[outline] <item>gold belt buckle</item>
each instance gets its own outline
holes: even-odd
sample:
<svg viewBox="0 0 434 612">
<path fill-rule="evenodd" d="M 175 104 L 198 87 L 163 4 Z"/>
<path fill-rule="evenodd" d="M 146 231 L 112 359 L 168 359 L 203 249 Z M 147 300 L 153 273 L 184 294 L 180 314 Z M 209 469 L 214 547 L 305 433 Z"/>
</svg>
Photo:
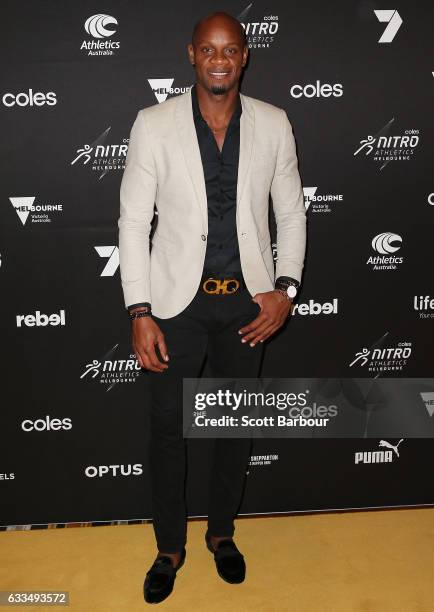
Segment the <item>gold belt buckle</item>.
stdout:
<svg viewBox="0 0 434 612">
<path fill-rule="evenodd" d="M 221 279 L 216 279 L 209 277 L 203 282 L 202 286 L 204 291 L 209 294 L 222 294 L 224 295 L 231 294 L 237 291 L 240 285 L 239 281 L 235 278 Z"/>
</svg>

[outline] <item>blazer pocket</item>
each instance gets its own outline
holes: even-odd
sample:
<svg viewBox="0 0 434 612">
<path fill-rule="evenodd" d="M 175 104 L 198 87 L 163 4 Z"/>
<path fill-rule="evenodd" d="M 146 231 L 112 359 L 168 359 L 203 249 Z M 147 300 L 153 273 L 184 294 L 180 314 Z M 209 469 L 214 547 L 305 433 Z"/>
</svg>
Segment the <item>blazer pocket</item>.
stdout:
<svg viewBox="0 0 434 612">
<path fill-rule="evenodd" d="M 155 248 L 164 251 L 168 253 L 175 253 L 177 247 L 175 243 L 171 240 L 165 236 L 156 232 L 152 239 L 151 244 L 152 242 L 152 248 Z"/>
</svg>

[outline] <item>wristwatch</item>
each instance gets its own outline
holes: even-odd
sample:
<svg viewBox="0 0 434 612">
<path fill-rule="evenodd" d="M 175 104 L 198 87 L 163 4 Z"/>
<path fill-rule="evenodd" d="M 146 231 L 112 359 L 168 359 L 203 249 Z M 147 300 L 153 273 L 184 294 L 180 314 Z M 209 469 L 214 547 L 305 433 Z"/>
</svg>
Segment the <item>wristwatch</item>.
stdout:
<svg viewBox="0 0 434 612">
<path fill-rule="evenodd" d="M 282 293 L 286 294 L 286 296 L 292 300 L 297 294 L 299 283 L 298 281 L 289 277 L 279 277 L 275 282 L 275 289 L 280 291 Z"/>
<path fill-rule="evenodd" d="M 286 290 L 287 295 L 292 299 L 296 296 L 297 292 L 297 287 L 296 289 L 295 285 L 289 284 Z"/>
</svg>

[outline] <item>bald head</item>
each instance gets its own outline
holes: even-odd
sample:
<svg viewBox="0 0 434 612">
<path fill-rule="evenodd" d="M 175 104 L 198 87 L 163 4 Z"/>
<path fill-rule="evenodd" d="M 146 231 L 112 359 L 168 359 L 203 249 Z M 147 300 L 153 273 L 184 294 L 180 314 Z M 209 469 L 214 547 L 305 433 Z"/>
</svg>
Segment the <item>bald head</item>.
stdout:
<svg viewBox="0 0 434 612">
<path fill-rule="evenodd" d="M 244 29 L 240 22 L 234 17 L 222 11 L 212 13 L 202 18 L 195 24 L 192 35 L 192 42 L 193 46 L 197 45 L 201 37 L 207 33 L 209 27 L 226 28 L 230 30 L 233 35 L 237 38 L 241 47 L 243 47 L 247 45 L 246 37 Z"/>
<path fill-rule="evenodd" d="M 246 64 L 248 55 L 248 47 L 243 27 L 238 20 L 224 12 L 216 12 L 203 18 L 195 25 L 192 36 L 192 42 L 188 44 L 188 52 L 190 63 L 195 67 L 196 81 L 199 87 L 215 95 L 223 95 L 237 88 L 243 69 Z"/>
</svg>

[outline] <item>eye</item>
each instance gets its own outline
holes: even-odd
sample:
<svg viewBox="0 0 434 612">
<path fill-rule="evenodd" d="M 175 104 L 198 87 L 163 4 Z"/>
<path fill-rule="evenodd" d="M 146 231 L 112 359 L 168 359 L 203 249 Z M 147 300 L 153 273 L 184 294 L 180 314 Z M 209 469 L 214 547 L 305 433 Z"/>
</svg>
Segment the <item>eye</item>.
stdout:
<svg viewBox="0 0 434 612">
<path fill-rule="evenodd" d="M 234 48 L 228 48 L 227 51 L 231 54 L 237 53 L 235 52 L 238 51 Z"/>
<path fill-rule="evenodd" d="M 212 49 L 208 47 L 203 47 L 202 50 L 203 52 L 208 53 L 210 51 L 212 51 Z"/>
</svg>

